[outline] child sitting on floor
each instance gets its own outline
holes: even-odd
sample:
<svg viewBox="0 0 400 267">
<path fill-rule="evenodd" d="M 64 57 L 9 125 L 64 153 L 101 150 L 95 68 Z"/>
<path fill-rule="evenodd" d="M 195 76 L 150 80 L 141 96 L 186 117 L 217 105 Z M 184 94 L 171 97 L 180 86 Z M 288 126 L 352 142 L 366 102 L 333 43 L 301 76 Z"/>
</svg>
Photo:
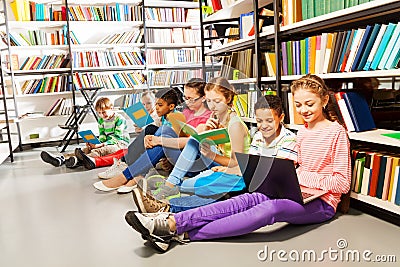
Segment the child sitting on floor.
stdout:
<svg viewBox="0 0 400 267">
<path fill-rule="evenodd" d="M 249 153 L 267 156 L 274 156 L 291 159 L 297 162 L 297 154 L 293 149 L 295 145 L 295 134 L 283 126 L 284 115 L 282 109 L 282 104 L 281 100 L 278 96 L 270 95 L 266 95 L 258 100 L 254 106 L 257 125 L 258 130 L 254 136 L 250 148 Z M 213 199 L 200 198 L 193 196 L 169 199 L 169 204 L 165 201 L 161 201 L 157 200 L 147 193 L 145 195 L 146 189 L 155 189 L 145 185 L 145 181 L 143 181 L 142 186 L 133 190 L 133 198 L 140 213 L 153 213 L 161 211 L 178 212 L 204 205 L 216 201 Z M 211 170 L 211 171 L 219 169 L 223 171 L 222 167 L 218 167 Z"/>
<path fill-rule="evenodd" d="M 95 105 L 95 109 L 99 116 L 98 124 L 99 132 L 99 139 L 102 144 L 96 144 L 86 143 L 86 145 L 83 149 L 77 148 L 74 154 L 67 154 L 55 156 L 48 152 L 44 151 L 41 152 L 41 157 L 43 161 L 52 165 L 58 167 L 64 164 L 69 168 L 74 168 L 80 165 L 81 161 L 83 155 L 94 158 L 111 154 L 119 150 L 126 148 L 129 142 L 129 135 L 127 131 L 126 119 L 121 115 L 116 113 L 113 109 L 113 104 L 109 98 L 103 97 L 98 99 Z M 87 167 L 84 161 L 85 168 Z"/>
</svg>

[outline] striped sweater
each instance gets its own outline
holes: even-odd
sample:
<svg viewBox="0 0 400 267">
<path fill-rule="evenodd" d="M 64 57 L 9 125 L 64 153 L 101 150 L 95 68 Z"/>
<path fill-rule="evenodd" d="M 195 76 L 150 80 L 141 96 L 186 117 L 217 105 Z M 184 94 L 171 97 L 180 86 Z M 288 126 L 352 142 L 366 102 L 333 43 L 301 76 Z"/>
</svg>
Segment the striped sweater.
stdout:
<svg viewBox="0 0 400 267">
<path fill-rule="evenodd" d="M 300 129 L 297 134 L 297 139 L 296 148 L 298 152 L 298 162 L 299 166 L 297 170 L 298 178 L 301 185 L 306 187 L 323 189 L 329 192 L 320 198 L 336 209 L 342 193 L 348 193 L 351 181 L 351 169 L 349 141 L 345 130 L 338 122 L 334 122 L 329 126 L 323 129 L 311 130 L 304 128 Z"/>
<path fill-rule="evenodd" d="M 127 131 L 127 126 L 125 118 L 121 115 L 116 113 L 110 120 L 105 120 L 101 117 L 98 121 L 99 133 L 99 140 L 107 145 L 111 145 L 121 143 L 119 144 L 128 145 L 129 143 L 129 135 Z"/>
</svg>

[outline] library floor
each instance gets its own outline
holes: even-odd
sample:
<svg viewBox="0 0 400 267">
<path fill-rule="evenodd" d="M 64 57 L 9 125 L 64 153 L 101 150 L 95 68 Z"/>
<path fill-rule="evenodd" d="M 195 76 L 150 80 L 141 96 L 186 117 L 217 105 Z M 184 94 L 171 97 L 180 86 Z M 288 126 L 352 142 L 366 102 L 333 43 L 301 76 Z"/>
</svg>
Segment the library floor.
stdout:
<svg viewBox="0 0 400 267">
<path fill-rule="evenodd" d="M 177 245 L 164 254 L 159 254 L 145 245 L 139 234 L 133 231 L 124 221 L 124 216 L 127 211 L 136 209 L 130 194 L 124 195 L 96 192 L 92 186 L 100 169 L 89 171 L 81 169 L 69 170 L 64 167 L 56 168 L 41 162 L 39 155 L 40 151 L 53 148 L 42 147 L 15 153 L 15 163 L 7 161 L 0 165 L 0 266 L 7 267 L 56 267 L 149 266 L 254 266 L 258 265 L 283 266 L 291 266 L 297 258 L 301 266 L 313 266 L 324 264 L 339 266 L 377 265 L 372 260 L 378 259 L 393 261 L 393 254 L 398 263 L 386 263 L 385 266 L 399 266 L 400 258 L 399 242 L 400 238 L 399 227 L 355 210 L 345 215 L 338 215 L 328 223 L 304 226 L 295 226 L 282 223 L 263 228 L 246 236 L 203 242 L 193 242 L 186 245 Z"/>
</svg>

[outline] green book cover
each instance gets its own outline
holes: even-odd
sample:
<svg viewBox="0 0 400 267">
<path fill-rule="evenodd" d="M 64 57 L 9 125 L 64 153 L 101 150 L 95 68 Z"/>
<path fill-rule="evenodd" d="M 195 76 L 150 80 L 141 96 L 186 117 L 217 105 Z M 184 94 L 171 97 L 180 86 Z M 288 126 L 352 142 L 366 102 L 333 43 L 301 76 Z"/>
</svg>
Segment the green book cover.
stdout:
<svg viewBox="0 0 400 267">
<path fill-rule="evenodd" d="M 308 15 L 309 15 L 308 11 L 309 5 L 309 0 L 303 0 L 301 1 L 302 7 L 302 19 L 305 20 L 309 18 Z"/>
<path fill-rule="evenodd" d="M 331 12 L 332 12 L 331 9 L 331 4 L 332 0 L 324 0 L 325 2 L 325 14 L 327 14 Z"/>
<path fill-rule="evenodd" d="M 181 127 L 182 131 L 183 132 L 191 136 L 200 142 L 209 142 L 216 145 L 230 142 L 229 135 L 229 134 L 226 128 L 213 129 L 199 133 L 197 131 L 194 127 L 188 124 L 184 123 L 180 121 L 177 121 Z"/>
<path fill-rule="evenodd" d="M 357 178 L 355 190 L 356 193 L 360 193 L 361 192 L 361 188 L 363 177 L 365 161 L 366 157 L 355 160 L 360 162 L 359 163 L 357 170 L 357 174 L 356 178 Z"/>
<path fill-rule="evenodd" d="M 287 52 L 288 68 L 288 75 L 293 75 L 293 64 L 292 47 L 292 41 L 288 41 L 286 46 L 287 48 Z"/>
<path fill-rule="evenodd" d="M 307 74 L 306 67 L 306 57 L 308 53 L 307 52 L 308 48 L 306 46 L 306 40 L 304 39 L 300 41 L 301 60 L 301 73 L 302 75 Z"/>
<path fill-rule="evenodd" d="M 312 18 L 315 17 L 315 0 L 309 0 L 308 1 L 309 5 L 308 6 L 308 18 Z M 319 0 L 316 0 L 317 1 Z"/>
<path fill-rule="evenodd" d="M 400 132 L 394 132 L 396 133 L 381 134 L 383 136 L 389 137 L 400 140 Z"/>
</svg>

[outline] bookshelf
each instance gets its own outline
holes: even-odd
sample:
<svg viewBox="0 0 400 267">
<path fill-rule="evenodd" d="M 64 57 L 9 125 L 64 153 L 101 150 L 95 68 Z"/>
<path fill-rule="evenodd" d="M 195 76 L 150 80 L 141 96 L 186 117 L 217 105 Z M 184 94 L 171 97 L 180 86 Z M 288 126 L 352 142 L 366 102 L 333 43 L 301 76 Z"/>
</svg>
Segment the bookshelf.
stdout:
<svg viewBox="0 0 400 267">
<path fill-rule="evenodd" d="M 144 1 L 144 20 L 146 64 L 146 70 L 149 89 L 167 87 L 171 84 L 182 84 L 194 77 L 202 77 L 201 52 L 201 40 L 199 16 L 199 4 L 191 1 Z"/>
<path fill-rule="evenodd" d="M 258 52 L 255 52 L 256 58 L 260 60 L 263 52 L 267 51 L 276 53 L 275 75 L 254 75 L 248 78 L 229 81 L 236 86 L 254 83 L 258 88 L 269 87 L 277 91 L 284 101 L 286 111 L 288 115 L 287 92 L 283 88 L 310 71 L 305 73 L 287 74 L 283 71 L 283 62 L 281 56 L 282 43 L 293 42 L 328 33 L 356 30 L 360 28 L 365 29 L 368 25 L 393 23 L 398 25 L 400 14 L 400 2 L 395 0 L 377 0 L 375 1 L 364 1 L 355 6 L 346 6 L 338 11 L 333 9 L 321 14 L 315 14 L 309 18 L 301 21 L 282 24 L 275 20 L 273 25 L 263 26 L 260 33 L 246 39 L 240 39 L 229 43 L 211 47 L 205 46 L 205 55 L 214 57 L 229 56 L 236 52 L 251 49 L 257 51 L 256 44 L 260 45 Z M 254 10 L 254 6 L 262 7 L 268 4 L 272 4 L 275 14 L 280 11 L 286 15 L 288 11 L 283 2 L 287 3 L 288 1 L 261 1 L 243 0 L 236 3 L 242 7 L 236 9 L 234 5 L 225 10 L 220 10 L 204 19 L 205 25 L 215 24 L 235 20 L 242 14 Z M 352 205 L 394 222 L 400 220 L 400 208 L 396 204 L 373 197 L 351 192 Z M 356 78 L 369 77 L 392 81 L 392 87 L 397 83 L 396 78 L 400 77 L 400 72 L 398 68 L 383 69 L 354 71 L 341 71 L 313 73 L 326 80 L 340 81 L 346 84 Z M 393 130 L 377 129 L 363 132 L 349 132 L 349 138 L 352 144 L 360 144 L 371 145 L 382 151 L 387 150 L 398 154 L 400 145 L 397 139 L 382 136 L 383 133 L 393 133 Z M 288 128 L 298 130 L 301 125 L 287 124 Z M 242 118 L 247 123 L 255 123 L 254 118 Z"/>
</svg>

